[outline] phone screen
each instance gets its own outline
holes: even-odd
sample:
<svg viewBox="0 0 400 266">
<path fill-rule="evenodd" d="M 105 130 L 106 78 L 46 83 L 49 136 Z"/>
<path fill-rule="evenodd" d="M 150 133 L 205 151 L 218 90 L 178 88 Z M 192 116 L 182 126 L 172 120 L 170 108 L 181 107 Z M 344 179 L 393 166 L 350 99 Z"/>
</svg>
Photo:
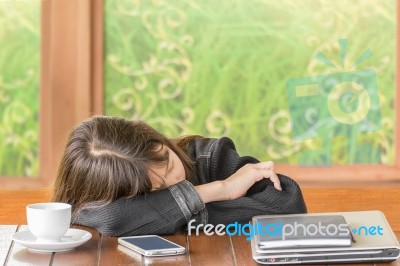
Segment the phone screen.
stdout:
<svg viewBox="0 0 400 266">
<path fill-rule="evenodd" d="M 124 238 L 123 240 L 144 250 L 151 250 L 166 249 L 181 248 L 181 247 L 173 243 L 169 242 L 162 238 L 158 236 L 151 236 L 147 237 L 142 237 L 128 238 Z"/>
</svg>

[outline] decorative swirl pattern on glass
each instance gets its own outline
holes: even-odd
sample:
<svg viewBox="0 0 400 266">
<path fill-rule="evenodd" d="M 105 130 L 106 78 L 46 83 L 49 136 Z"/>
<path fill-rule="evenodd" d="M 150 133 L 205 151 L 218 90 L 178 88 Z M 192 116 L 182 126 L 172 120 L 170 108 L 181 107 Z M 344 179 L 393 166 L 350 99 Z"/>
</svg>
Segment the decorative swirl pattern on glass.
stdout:
<svg viewBox="0 0 400 266">
<path fill-rule="evenodd" d="M 379 153 L 374 155 L 381 163 L 392 164 L 394 160 L 394 109 L 395 18 L 396 0 L 357 0 L 353 1 L 305 0 L 296 1 L 288 0 L 235 0 L 205 1 L 187 0 L 131 1 L 105 0 L 105 40 L 106 44 L 105 79 L 105 113 L 136 119 L 143 119 L 171 138 L 181 134 L 200 134 L 212 137 L 227 135 L 234 139 L 240 153 L 252 155 L 261 160 L 272 159 L 279 163 L 299 164 L 305 151 L 316 149 L 322 145 L 317 136 L 310 139 L 296 140 L 293 134 L 292 111 L 289 113 L 289 101 L 286 91 L 286 81 L 293 78 L 318 76 L 340 72 L 352 72 L 368 69 L 373 70 L 377 79 L 381 119 L 381 128 L 355 139 L 335 140 L 333 147 L 333 164 L 348 164 L 352 154 L 357 154 L 352 145 L 344 144 L 354 142 L 374 145 Z M 320 108 L 308 109 L 305 114 L 307 122 L 314 125 L 320 114 Z M 341 53 L 339 39 L 348 39 L 345 59 Z M 347 102 L 351 108 L 356 108 L 353 98 L 345 97 L 340 106 Z M 330 110 L 336 114 L 340 113 L 337 106 L 330 106 Z M 350 163 L 360 163 L 372 160 L 362 159 Z"/>
</svg>

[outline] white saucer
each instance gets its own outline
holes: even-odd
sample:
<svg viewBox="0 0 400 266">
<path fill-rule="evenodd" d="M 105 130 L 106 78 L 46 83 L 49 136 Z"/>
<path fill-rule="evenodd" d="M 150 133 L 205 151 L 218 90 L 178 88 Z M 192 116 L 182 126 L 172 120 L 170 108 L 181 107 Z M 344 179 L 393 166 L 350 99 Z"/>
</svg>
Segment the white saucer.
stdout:
<svg viewBox="0 0 400 266">
<path fill-rule="evenodd" d="M 92 235 L 91 233 L 84 230 L 70 228 L 65 235 L 61 238 L 60 242 L 52 243 L 44 242 L 40 241 L 29 231 L 21 231 L 16 233 L 12 236 L 12 240 L 26 247 L 35 251 L 44 252 L 58 252 L 67 251 L 72 249 L 81 245 L 90 239 L 91 239 Z"/>
</svg>

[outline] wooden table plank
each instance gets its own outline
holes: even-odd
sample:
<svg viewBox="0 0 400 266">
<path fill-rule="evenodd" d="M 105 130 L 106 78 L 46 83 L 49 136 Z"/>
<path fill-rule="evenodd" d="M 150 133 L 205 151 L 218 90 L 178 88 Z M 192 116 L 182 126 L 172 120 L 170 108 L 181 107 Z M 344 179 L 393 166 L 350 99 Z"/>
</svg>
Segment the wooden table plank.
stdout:
<svg viewBox="0 0 400 266">
<path fill-rule="evenodd" d="M 50 265 L 51 260 L 53 253 L 44 253 L 32 251 L 25 247 L 17 243 L 13 242 L 10 251 L 8 258 L 5 264 L 7 266 L 15 265 L 17 266 L 30 265 L 34 264 L 35 265 Z M 25 225 L 21 225 L 17 231 L 25 231 L 29 228 Z"/>
<path fill-rule="evenodd" d="M 390 263 L 376 263 L 373 265 L 377 265 L 384 266 L 382 265 L 389 266 L 398 266 L 400 265 L 400 261 L 399 259 L 395 261 Z"/>
<path fill-rule="evenodd" d="M 194 235 L 192 231 L 192 235 L 188 237 L 188 244 L 190 252 L 190 256 L 189 259 L 190 265 L 196 266 L 197 265 L 236 265 L 235 258 L 233 252 L 233 248 L 231 244 L 230 237 L 226 235 L 220 236 L 216 235 L 208 236 L 201 232 L 199 236 Z"/>
<path fill-rule="evenodd" d="M 100 238 L 100 234 L 95 230 L 91 228 L 80 226 L 72 226 L 75 228 L 85 230 L 92 234 L 92 238 L 88 241 L 82 245 L 72 250 L 67 252 L 63 252 L 55 253 L 53 260 L 52 265 L 71 265 L 71 262 L 76 262 L 82 265 L 96 265 L 98 260 L 98 250 Z"/>
<path fill-rule="evenodd" d="M 12 244 L 12 236 L 17 230 L 18 226 L 16 225 L 0 225 L 0 265 L 4 265 L 8 256 L 10 248 Z"/>
<path fill-rule="evenodd" d="M 27 224 L 26 215 L 26 206 L 33 203 L 42 202 L 46 202 L 50 201 L 51 193 L 51 189 L 37 190 L 0 190 L 0 224 L 7 225 L 7 224 L 16 225 Z"/>
<path fill-rule="evenodd" d="M 250 265 L 248 266 L 255 265 L 259 265 L 252 258 L 251 246 L 250 242 L 246 240 L 246 236 L 241 235 L 243 236 L 232 236 L 231 239 L 232 244 L 234 253 L 235 254 L 236 262 L 238 266 L 241 265 Z"/>
<path fill-rule="evenodd" d="M 101 240 L 100 244 L 101 252 L 99 255 L 99 265 L 106 265 L 104 266 L 113 265 L 142 265 L 142 256 L 134 252 L 128 252 L 131 250 L 126 250 L 118 244 L 116 237 L 110 237 L 101 235 Z"/>
</svg>

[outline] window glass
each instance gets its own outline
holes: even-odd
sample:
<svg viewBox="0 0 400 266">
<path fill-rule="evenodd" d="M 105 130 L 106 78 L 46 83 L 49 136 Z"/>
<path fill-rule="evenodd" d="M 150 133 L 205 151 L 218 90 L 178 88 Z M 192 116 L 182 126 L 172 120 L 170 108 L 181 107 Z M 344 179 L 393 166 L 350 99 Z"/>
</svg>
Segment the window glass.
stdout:
<svg viewBox="0 0 400 266">
<path fill-rule="evenodd" d="M 353 1 L 307 0 L 241 0 L 133 1 L 105 0 L 105 113 L 135 119 L 142 119 L 170 137 L 186 134 L 200 134 L 210 137 L 228 136 L 234 140 L 240 153 L 254 156 L 261 160 L 271 159 L 277 162 L 296 165 L 319 166 L 334 164 L 394 164 L 394 97 L 396 4 L 396 0 L 357 0 Z"/>
<path fill-rule="evenodd" d="M 38 176 L 38 143 L 39 75 L 39 65 L 40 17 L 40 1 L 31 0 L 29 1 L 0 1 L 0 116 L 0 176 Z"/>
</svg>

